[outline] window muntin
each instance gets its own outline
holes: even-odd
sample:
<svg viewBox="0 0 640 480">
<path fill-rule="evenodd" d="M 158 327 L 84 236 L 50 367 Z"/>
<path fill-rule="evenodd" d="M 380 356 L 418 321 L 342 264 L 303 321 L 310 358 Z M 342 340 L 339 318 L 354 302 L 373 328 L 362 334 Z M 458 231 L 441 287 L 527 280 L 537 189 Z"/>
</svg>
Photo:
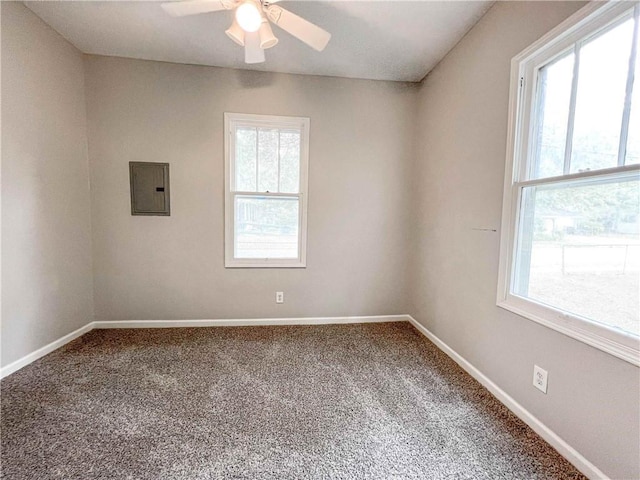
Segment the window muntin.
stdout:
<svg viewBox="0 0 640 480">
<path fill-rule="evenodd" d="M 640 305 L 640 178 L 638 137 L 640 133 L 640 87 L 638 79 L 638 4 L 588 6 L 589 13 L 576 15 L 575 23 L 566 25 L 514 59 L 514 81 L 518 82 L 515 113 L 511 149 L 507 159 L 503 228 L 498 304 L 509 309 L 639 365 Z"/>
<path fill-rule="evenodd" d="M 305 196 L 308 161 L 308 140 L 309 120 L 305 118 L 236 114 L 225 115 L 226 195 L 225 220 L 225 266 L 230 267 L 305 267 L 306 230 L 306 207 Z"/>
</svg>

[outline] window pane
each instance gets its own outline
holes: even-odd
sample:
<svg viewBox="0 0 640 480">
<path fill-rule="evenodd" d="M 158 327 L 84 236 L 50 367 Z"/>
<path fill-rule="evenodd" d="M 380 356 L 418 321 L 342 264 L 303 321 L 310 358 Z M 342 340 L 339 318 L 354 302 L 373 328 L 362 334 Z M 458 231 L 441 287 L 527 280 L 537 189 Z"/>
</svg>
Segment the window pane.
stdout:
<svg viewBox="0 0 640 480">
<path fill-rule="evenodd" d="M 627 165 L 640 163 L 640 57 L 640 35 L 638 35 L 637 42 L 637 52 L 635 67 L 634 82 L 629 125 L 625 164 Z"/>
<path fill-rule="evenodd" d="M 236 129 L 235 156 L 235 191 L 256 191 L 256 128 L 241 127 Z"/>
<path fill-rule="evenodd" d="M 289 131 L 283 129 L 280 133 L 280 186 L 279 191 L 285 193 L 299 193 L 300 157 L 300 132 L 295 130 Z"/>
<path fill-rule="evenodd" d="M 595 180 L 524 188 L 523 195 L 514 287 L 515 294 L 639 335 L 640 331 L 640 218 L 640 183 L 636 175 L 633 179 Z"/>
<path fill-rule="evenodd" d="M 540 69 L 538 76 L 539 81 L 538 106 L 538 125 L 534 169 L 532 173 L 533 178 L 540 178 L 563 175 L 564 171 L 564 162 L 574 64 L 574 54 L 571 53 Z"/>
<path fill-rule="evenodd" d="M 633 30 L 633 19 L 629 19 L 585 44 L 580 51 L 580 60 L 571 164 L 570 169 L 571 173 L 613 167 L 617 166 L 620 134 Z"/>
<path fill-rule="evenodd" d="M 298 241 L 299 199 L 295 197 L 286 198 L 278 197 L 237 196 L 235 200 L 235 237 L 234 254 L 235 258 L 298 258 Z"/>
<path fill-rule="evenodd" d="M 277 129 L 272 129 L 258 128 L 258 159 L 259 163 L 258 170 L 258 191 L 263 192 L 278 192 L 278 141 L 279 133 Z"/>
</svg>

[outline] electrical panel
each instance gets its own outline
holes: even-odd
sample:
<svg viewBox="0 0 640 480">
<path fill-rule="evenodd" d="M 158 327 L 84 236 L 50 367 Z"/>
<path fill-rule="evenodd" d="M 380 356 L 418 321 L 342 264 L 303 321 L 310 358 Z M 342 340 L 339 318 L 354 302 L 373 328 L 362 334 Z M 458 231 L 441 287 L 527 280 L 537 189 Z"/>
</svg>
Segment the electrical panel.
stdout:
<svg viewBox="0 0 640 480">
<path fill-rule="evenodd" d="M 130 162 L 129 165 L 131 197 L 131 215 L 147 215 L 170 216 L 170 211 L 169 163 L 138 162 Z"/>
</svg>

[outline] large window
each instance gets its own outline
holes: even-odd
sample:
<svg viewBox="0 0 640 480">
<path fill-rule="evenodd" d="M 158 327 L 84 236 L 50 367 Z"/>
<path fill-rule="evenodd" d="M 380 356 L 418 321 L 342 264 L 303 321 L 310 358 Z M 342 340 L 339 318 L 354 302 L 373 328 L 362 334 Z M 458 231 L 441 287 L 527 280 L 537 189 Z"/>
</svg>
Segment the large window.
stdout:
<svg viewBox="0 0 640 480">
<path fill-rule="evenodd" d="M 306 267 L 306 197 L 308 162 L 309 118 L 286 117 L 225 113 L 225 155 L 226 161 L 225 184 L 225 266 L 230 267 Z"/>
<path fill-rule="evenodd" d="M 638 22 L 640 7 L 637 3 L 613 2 L 590 4 L 513 60 L 509 139 L 506 170 L 498 305 L 595 346 L 635 364 L 639 365 L 640 308 L 640 72 Z"/>
</svg>

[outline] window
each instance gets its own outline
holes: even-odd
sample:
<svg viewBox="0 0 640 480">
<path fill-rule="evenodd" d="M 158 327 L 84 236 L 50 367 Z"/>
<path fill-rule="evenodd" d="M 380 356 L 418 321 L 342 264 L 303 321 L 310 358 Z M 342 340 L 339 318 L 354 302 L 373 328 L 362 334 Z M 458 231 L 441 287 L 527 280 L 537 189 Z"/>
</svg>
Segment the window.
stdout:
<svg viewBox="0 0 640 480">
<path fill-rule="evenodd" d="M 225 267 L 306 267 L 306 226 L 309 118 L 271 116 L 225 113 Z"/>
<path fill-rule="evenodd" d="M 640 126 L 639 19 L 640 6 L 636 3 L 616 2 L 605 3 L 593 2 L 513 59 L 509 135 L 502 224 L 498 305 L 640 366 Z"/>
</svg>

